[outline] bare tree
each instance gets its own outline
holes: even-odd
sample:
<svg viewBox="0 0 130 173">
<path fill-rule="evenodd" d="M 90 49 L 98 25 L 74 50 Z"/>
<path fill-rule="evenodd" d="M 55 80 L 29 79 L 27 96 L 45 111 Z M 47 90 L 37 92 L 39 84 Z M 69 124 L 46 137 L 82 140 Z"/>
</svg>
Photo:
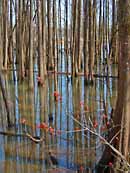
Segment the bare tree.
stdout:
<svg viewBox="0 0 130 173">
<path fill-rule="evenodd" d="M 83 32 L 85 33 L 83 33 L 84 39 L 83 47 L 84 59 L 84 69 L 85 83 L 87 83 L 88 79 L 88 1 L 86 0 L 84 0 L 84 28 Z"/>
<path fill-rule="evenodd" d="M 49 0 L 47 0 L 47 20 L 48 24 L 47 22 L 48 26 L 48 45 L 47 43 L 48 47 L 48 53 L 47 51 L 48 56 L 47 63 L 48 70 L 50 70 L 54 69 L 54 60 L 53 62 L 54 58 L 53 60 L 52 46 L 52 29 L 51 20 L 52 22 L 51 18 L 52 20 L 51 15 L 51 1 Z"/>
<path fill-rule="evenodd" d="M 29 87 L 32 88 L 33 88 L 33 23 L 32 21 L 33 17 L 32 19 L 33 15 L 33 2 L 34 1 L 30 0 L 30 18 L 29 33 Z"/>
<path fill-rule="evenodd" d="M 3 10 L 2 12 L 3 7 L 2 9 L 2 3 L 4 2 L 0 1 L 0 27 L 1 25 L 0 30 L 0 69 L 2 69 L 2 64 L 3 50 L 3 42 L 2 31 L 3 27 L 2 16 Z"/>
<path fill-rule="evenodd" d="M 3 26 L 2 24 L 3 28 L 3 67 L 6 71 L 7 69 L 8 55 L 8 1 L 6 0 L 4 1 L 2 1 L 3 15 L 2 14 L 3 18 L 2 20 L 3 22 Z"/>
<path fill-rule="evenodd" d="M 120 151 L 126 160 L 127 160 L 128 156 L 128 152 L 130 140 L 130 118 L 129 114 L 130 98 L 130 78 L 129 74 L 130 62 L 129 52 L 130 46 L 130 25 L 129 21 L 130 15 L 130 0 L 126 0 L 126 1 L 119 0 L 118 18 L 119 26 L 119 71 L 118 90 L 118 94 L 115 112 L 113 118 L 113 122 L 115 126 L 116 127 L 110 131 L 109 136 L 109 140 L 114 147 Z M 99 163 L 98 171 L 102 173 L 103 171 L 104 173 L 104 168 L 101 167 L 102 164 L 106 165 L 111 161 L 117 161 L 116 159 L 118 158 L 118 164 L 114 168 L 118 170 L 122 169 L 123 171 L 127 170 L 127 165 L 123 164 L 123 168 L 122 165 L 120 168 L 120 164 L 122 161 L 111 150 L 108 146 L 106 148 L 101 159 Z M 117 144 L 116 137 L 120 140 Z M 109 152 L 111 154 L 105 154 Z M 112 173 L 115 170 L 111 170 Z M 115 158 L 112 156 L 116 156 Z M 109 169 L 105 171 L 109 171 Z"/>
<path fill-rule="evenodd" d="M 53 46 L 53 51 L 54 65 L 54 70 L 57 71 L 57 62 L 56 49 L 56 39 L 57 25 L 56 11 L 56 2 L 57 1 L 53 0 L 53 32 L 52 36 L 53 34 L 52 41 L 53 45 L 52 48 Z"/>
<path fill-rule="evenodd" d="M 89 33 L 88 37 L 89 37 L 88 41 L 89 41 L 88 45 L 89 55 L 89 61 L 88 59 L 89 63 L 88 61 L 89 65 L 89 79 L 92 83 L 93 81 L 93 76 L 94 70 L 93 72 L 94 68 L 94 59 L 93 44 L 93 17 L 92 6 L 92 2 L 93 1 L 89 0 Z"/>
</svg>

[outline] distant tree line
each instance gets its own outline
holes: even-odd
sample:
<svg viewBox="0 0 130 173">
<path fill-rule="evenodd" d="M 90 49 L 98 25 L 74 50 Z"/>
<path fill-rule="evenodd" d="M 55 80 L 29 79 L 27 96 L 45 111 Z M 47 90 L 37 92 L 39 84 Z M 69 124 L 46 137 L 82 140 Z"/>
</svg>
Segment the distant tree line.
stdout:
<svg viewBox="0 0 130 173">
<path fill-rule="evenodd" d="M 37 64 L 38 73 L 42 80 L 44 81 L 48 71 L 53 71 L 55 72 L 62 71 L 63 62 L 65 66 L 66 74 L 70 73 L 74 76 L 77 76 L 81 71 L 84 75 L 86 81 L 93 81 L 94 69 L 100 64 L 109 67 L 109 63 L 117 63 L 117 37 L 118 33 L 117 14 L 118 10 L 116 0 L 63 0 L 1 0 L 0 5 L 0 68 L 6 70 L 10 68 L 14 69 L 16 64 L 19 80 L 22 81 L 27 75 L 29 79 L 29 84 L 33 89 L 33 76 L 34 64 Z M 58 69 L 58 64 L 60 64 L 60 69 Z"/>
</svg>

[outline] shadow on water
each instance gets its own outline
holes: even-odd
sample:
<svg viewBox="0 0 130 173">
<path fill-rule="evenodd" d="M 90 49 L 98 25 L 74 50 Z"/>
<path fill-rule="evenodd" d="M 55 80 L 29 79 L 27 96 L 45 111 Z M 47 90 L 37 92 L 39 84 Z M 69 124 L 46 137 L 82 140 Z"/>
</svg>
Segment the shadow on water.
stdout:
<svg viewBox="0 0 130 173">
<path fill-rule="evenodd" d="M 116 79 L 109 79 L 109 88 L 107 85 L 107 81 L 103 78 L 96 78 L 94 84 L 90 86 L 85 86 L 83 76 L 69 81 L 65 75 L 57 75 L 57 83 L 55 83 L 53 75 L 48 76 L 46 83 L 43 87 L 38 87 L 36 78 L 37 74 L 35 74 L 35 85 L 34 92 L 30 92 L 28 89 L 28 85 L 26 81 L 22 84 L 18 85 L 17 80 L 13 85 L 11 73 L 4 75 L 4 82 L 6 91 L 8 94 L 8 102 L 11 112 L 12 117 L 11 118 L 13 122 L 16 122 L 16 126 L 7 130 L 6 115 L 5 117 L 6 112 L 1 94 L 0 97 L 0 131 L 6 131 L 18 134 L 24 134 L 27 132 L 38 139 L 44 136 L 44 140 L 42 142 L 36 143 L 25 136 L 16 136 L 0 135 L 0 172 L 7 173 L 17 173 L 56 172 L 91 172 L 95 173 L 94 169 L 103 151 L 104 147 L 99 139 L 88 131 L 84 130 L 85 127 L 92 129 L 104 136 L 106 136 L 108 130 L 103 119 L 106 112 L 108 121 L 112 119 L 110 116 L 112 107 L 115 107 L 116 93 Z M 52 163 L 53 157 L 57 160 L 57 164 Z M 51 157 L 49 153 L 52 153 Z"/>
</svg>

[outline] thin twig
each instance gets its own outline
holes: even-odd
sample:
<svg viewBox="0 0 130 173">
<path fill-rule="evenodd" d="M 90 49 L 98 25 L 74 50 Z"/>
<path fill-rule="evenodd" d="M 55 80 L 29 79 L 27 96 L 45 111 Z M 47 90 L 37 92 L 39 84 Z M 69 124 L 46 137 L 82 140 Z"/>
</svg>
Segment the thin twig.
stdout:
<svg viewBox="0 0 130 173">
<path fill-rule="evenodd" d="M 121 131 L 120 129 L 113 137 L 110 141 L 109 143 L 111 144 L 116 137 L 118 136 Z"/>
<path fill-rule="evenodd" d="M 98 133 L 93 131 L 87 127 L 83 127 L 85 126 L 79 122 L 79 121 L 69 114 L 67 112 L 67 116 L 69 116 L 70 117 L 82 127 L 86 130 L 87 130 L 92 134 L 93 134 L 101 139 L 105 145 L 109 146 L 118 156 L 120 156 L 121 159 L 124 160 L 127 166 L 130 167 L 130 165 L 124 156 L 114 147 L 103 137 Z"/>
</svg>

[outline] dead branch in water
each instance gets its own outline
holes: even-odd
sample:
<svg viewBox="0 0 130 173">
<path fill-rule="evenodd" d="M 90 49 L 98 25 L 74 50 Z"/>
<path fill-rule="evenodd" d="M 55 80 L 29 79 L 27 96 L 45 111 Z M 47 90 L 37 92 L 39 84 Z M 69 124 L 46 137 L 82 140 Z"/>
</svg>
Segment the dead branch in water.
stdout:
<svg viewBox="0 0 130 173">
<path fill-rule="evenodd" d="M 42 141 L 46 138 L 42 137 L 41 138 L 36 136 L 36 137 L 33 136 L 27 132 L 19 134 L 13 133 L 15 132 L 10 132 L 0 131 L 0 135 L 12 136 L 19 137 L 26 137 L 33 141 L 33 142 L 38 143 L 42 142 Z"/>
<path fill-rule="evenodd" d="M 38 143 L 42 142 L 45 138 L 43 137 L 39 138 L 41 137 L 35 136 L 35 137 L 30 134 L 27 132 L 25 132 L 25 135 L 31 140 L 36 143 Z"/>
</svg>

